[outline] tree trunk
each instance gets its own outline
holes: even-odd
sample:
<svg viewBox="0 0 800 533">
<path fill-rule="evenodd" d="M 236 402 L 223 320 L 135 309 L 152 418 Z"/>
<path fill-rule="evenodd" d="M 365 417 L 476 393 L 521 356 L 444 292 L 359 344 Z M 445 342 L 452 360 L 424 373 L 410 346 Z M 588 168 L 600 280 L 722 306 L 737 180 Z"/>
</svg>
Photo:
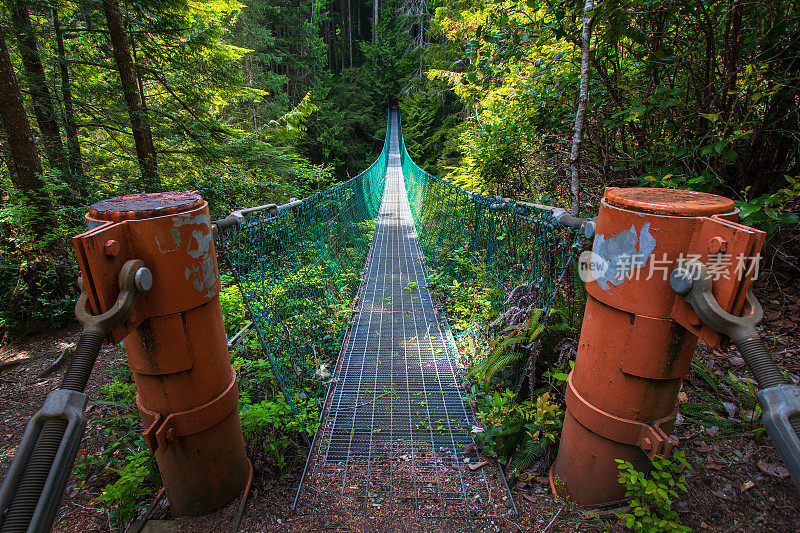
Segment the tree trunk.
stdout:
<svg viewBox="0 0 800 533">
<path fill-rule="evenodd" d="M 378 28 L 379 6 L 379 0 L 373 0 L 373 9 L 372 32 L 372 41 L 376 43 L 378 42 Z"/>
<path fill-rule="evenodd" d="M 39 216 L 30 219 L 37 222 L 36 227 L 32 228 L 34 234 L 41 236 L 46 234 L 54 220 L 52 204 L 46 193 L 45 184 L 41 177 L 42 168 L 18 83 L 14 72 L 14 68 L 6 45 L 5 36 L 0 27 L 0 118 L 7 137 L 10 155 L 9 164 L 12 181 L 37 209 Z"/>
<path fill-rule="evenodd" d="M 362 8 L 360 2 L 360 0 L 356 0 L 357 23 L 358 37 L 359 41 L 363 37 L 362 28 Z"/>
<path fill-rule="evenodd" d="M 579 161 L 582 130 L 585 121 L 586 109 L 589 98 L 588 90 L 589 68 L 589 58 L 592 20 L 591 13 L 594 6 L 594 0 L 586 0 L 584 10 L 583 25 L 581 39 L 581 64 L 579 98 L 574 126 L 572 146 L 569 163 L 571 182 L 571 213 L 579 217 L 580 205 L 579 201 L 580 183 Z"/>
<path fill-rule="evenodd" d="M 16 35 L 19 50 L 32 98 L 34 113 L 41 133 L 46 156 L 52 167 L 64 173 L 66 160 L 56 113 L 49 90 L 37 44 L 36 36 L 24 0 L 15 0 L 9 3 L 12 25 Z"/>
<path fill-rule="evenodd" d="M 340 0 L 340 14 L 341 18 L 340 33 L 340 63 L 341 71 L 343 72 L 345 68 L 346 64 L 346 59 L 347 51 L 346 47 L 345 38 L 347 33 L 345 27 L 347 22 L 346 11 L 346 0 Z"/>
<path fill-rule="evenodd" d="M 348 35 L 349 57 L 349 65 L 351 69 L 353 66 L 353 54 L 352 31 L 351 3 L 351 0 L 347 0 L 347 5 L 348 15 L 347 13 L 348 21 Z"/>
<path fill-rule="evenodd" d="M 124 30 L 121 12 L 117 0 L 103 0 L 103 8 L 107 22 L 115 60 L 121 79 L 125 101 L 127 105 L 139 163 L 142 174 L 144 188 L 148 191 L 156 191 L 160 186 L 160 181 L 158 175 L 155 149 L 147 111 L 140 101 L 136 75 L 129 45 Z"/>
<path fill-rule="evenodd" d="M 53 7 L 52 12 L 55 34 L 57 42 L 64 113 L 64 119 L 67 142 L 68 160 L 69 171 L 80 195 L 84 196 L 86 185 L 82 162 L 76 117 L 72 97 L 71 86 L 60 22 L 57 9 Z"/>
</svg>

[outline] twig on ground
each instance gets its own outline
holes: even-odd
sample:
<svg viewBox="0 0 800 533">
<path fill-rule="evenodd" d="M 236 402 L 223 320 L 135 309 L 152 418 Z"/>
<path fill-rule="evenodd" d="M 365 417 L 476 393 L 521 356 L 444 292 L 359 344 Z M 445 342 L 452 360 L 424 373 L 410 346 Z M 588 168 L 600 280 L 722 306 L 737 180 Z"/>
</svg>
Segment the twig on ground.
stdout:
<svg viewBox="0 0 800 533">
<path fill-rule="evenodd" d="M 553 517 L 546 527 L 542 530 L 542 533 L 546 533 L 549 529 L 554 523 L 561 513 L 563 511 L 564 507 L 562 506 Z"/>
<path fill-rule="evenodd" d="M 50 375 L 61 368 L 67 363 L 71 361 L 75 353 L 74 351 L 66 348 L 61 351 L 61 353 L 58 358 L 41 372 L 39 373 L 38 377 L 42 378 L 46 377 Z"/>
<path fill-rule="evenodd" d="M 39 360 L 44 358 L 46 356 L 40 355 L 23 359 L 19 359 L 8 361 L 0 362 L 0 372 L 22 365 Z"/>
<path fill-rule="evenodd" d="M 502 518 L 508 522 L 512 524 L 516 527 L 518 531 L 523 532 L 522 528 L 515 522 L 501 515 Z"/>
</svg>

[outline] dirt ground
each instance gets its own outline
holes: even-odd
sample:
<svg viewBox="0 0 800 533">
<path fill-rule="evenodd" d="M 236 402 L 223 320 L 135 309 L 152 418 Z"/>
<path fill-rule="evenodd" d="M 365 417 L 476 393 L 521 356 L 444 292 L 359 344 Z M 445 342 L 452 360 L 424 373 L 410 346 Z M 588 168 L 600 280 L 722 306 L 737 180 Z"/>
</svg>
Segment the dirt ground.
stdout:
<svg viewBox="0 0 800 533">
<path fill-rule="evenodd" d="M 675 431 L 693 469 L 687 473 L 689 491 L 677 505 L 682 522 L 697 531 L 800 531 L 800 498 L 768 437 L 745 423 L 755 406 L 737 402 L 729 384 L 729 372 L 746 385 L 748 377 L 747 369 L 735 349 L 713 350 L 701 343 L 695 357 L 719 380 L 718 390 L 713 391 L 708 381 L 693 371 L 687 379 L 678 402 L 695 405 L 707 393 L 722 401 L 728 416 L 742 431 L 724 434 L 719 427 L 689 415 L 683 416 Z M 256 472 L 252 491 L 241 526 L 242 531 L 599 531 L 624 530 L 614 514 L 619 508 L 589 510 L 551 497 L 542 475 L 533 475 L 512 491 L 519 514 L 514 519 L 418 520 L 410 516 L 379 518 L 326 515 L 322 513 L 296 514 L 291 509 L 306 457 L 289 457 L 282 479 L 275 476 L 266 459 L 254 458 Z M 47 377 L 39 377 L 61 352 L 77 340 L 78 326 L 50 332 L 23 342 L 5 338 L 0 354 L 0 476 L 4 476 L 30 416 L 38 409 L 47 393 L 58 385 L 63 369 Z M 766 311 L 761 329 L 772 353 L 796 384 L 800 379 L 800 330 L 800 291 L 796 283 L 781 283 L 773 279 L 759 281 L 756 292 Z M 70 478 L 53 531 L 76 532 L 110 531 L 108 510 L 93 499 L 101 487 L 91 486 L 78 490 Z M 239 504 L 234 502 L 211 516 L 177 521 L 175 530 L 204 533 L 229 530 Z M 109 368 L 125 358 L 118 349 L 105 346 L 88 386 L 89 397 L 96 399 Z M 96 439 L 85 437 L 80 454 L 91 453 L 100 445 Z M 161 502 L 151 519 L 168 519 L 168 511 Z M 150 500 L 141 502 L 140 514 L 148 507 Z M 90 403 L 89 415 L 98 408 Z M 7 363 L 25 360 L 13 366 Z"/>
</svg>

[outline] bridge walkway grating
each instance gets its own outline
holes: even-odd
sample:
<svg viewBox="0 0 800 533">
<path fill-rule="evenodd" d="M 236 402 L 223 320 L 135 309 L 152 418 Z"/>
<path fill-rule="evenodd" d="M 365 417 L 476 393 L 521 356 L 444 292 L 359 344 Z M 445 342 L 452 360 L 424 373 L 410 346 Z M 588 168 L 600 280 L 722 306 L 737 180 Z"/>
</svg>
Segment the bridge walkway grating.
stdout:
<svg viewBox="0 0 800 533">
<path fill-rule="evenodd" d="M 443 318 L 436 312 L 436 302 L 427 287 L 427 272 L 407 198 L 400 164 L 397 131 L 397 116 L 394 112 L 385 191 L 352 322 L 337 364 L 334 383 L 328 395 L 321 425 L 298 497 L 298 512 L 329 512 L 336 507 L 349 514 L 380 515 L 393 514 L 448 518 L 509 515 L 510 497 L 502 475 L 494 465 L 472 469 L 479 461 L 471 434 L 475 419 L 449 352 L 455 347 Z"/>
</svg>

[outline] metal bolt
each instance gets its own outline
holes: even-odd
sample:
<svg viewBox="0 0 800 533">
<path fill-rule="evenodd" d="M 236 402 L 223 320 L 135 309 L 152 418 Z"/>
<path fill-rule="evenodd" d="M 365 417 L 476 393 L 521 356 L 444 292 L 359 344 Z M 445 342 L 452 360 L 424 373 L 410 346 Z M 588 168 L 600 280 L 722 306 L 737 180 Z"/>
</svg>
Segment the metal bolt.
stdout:
<svg viewBox="0 0 800 533">
<path fill-rule="evenodd" d="M 670 284 L 673 290 L 680 295 L 685 295 L 691 290 L 694 280 L 691 274 L 688 270 L 681 268 L 677 268 L 670 274 Z"/>
<path fill-rule="evenodd" d="M 142 267 L 136 271 L 134 279 L 136 288 L 141 292 L 147 292 L 152 286 L 153 281 L 153 277 L 151 272 L 147 267 Z"/>
<path fill-rule="evenodd" d="M 716 236 L 709 240 L 708 251 L 711 254 L 724 253 L 727 249 L 728 244 L 726 240 L 720 236 Z"/>
<path fill-rule="evenodd" d="M 588 221 L 584 226 L 584 234 L 587 239 L 591 239 L 594 237 L 596 229 L 596 222 L 594 221 Z"/>
<path fill-rule="evenodd" d="M 115 257 L 119 254 L 121 247 L 119 242 L 113 239 L 107 241 L 104 245 L 104 252 L 107 257 Z"/>
</svg>

